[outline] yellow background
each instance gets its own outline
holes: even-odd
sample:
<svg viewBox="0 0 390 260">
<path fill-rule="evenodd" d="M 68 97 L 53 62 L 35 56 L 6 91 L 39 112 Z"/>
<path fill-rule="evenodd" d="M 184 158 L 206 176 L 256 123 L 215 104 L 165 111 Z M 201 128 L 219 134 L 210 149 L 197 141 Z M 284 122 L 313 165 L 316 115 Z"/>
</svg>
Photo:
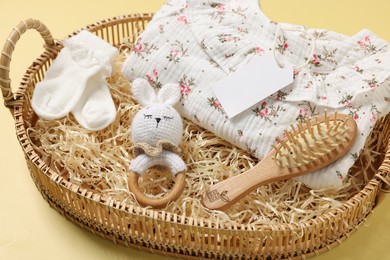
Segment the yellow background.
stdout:
<svg viewBox="0 0 390 260">
<path fill-rule="evenodd" d="M 16 139 L 13 120 L 6 108 L 0 108 L 0 230 L 0 260 L 37 259 L 41 260 L 50 259 L 66 260 L 71 259 L 95 260 L 106 259 L 114 260 L 129 259 L 172 259 L 116 245 L 80 229 L 48 206 L 37 190 L 30 176 L 20 147 Z M 85 25 L 108 17 L 137 12 L 153 12 L 158 10 L 164 1 L 160 0 L 95 0 L 91 1 L 79 0 L 52 1 L 42 0 L 0 0 L 0 45 L 4 42 L 13 27 L 22 20 L 31 17 L 39 19 L 47 25 L 55 38 L 61 38 Z M 261 6 L 266 15 L 276 21 L 305 25 L 307 27 L 324 28 L 350 35 L 354 34 L 363 28 L 367 28 L 390 42 L 390 0 L 329 0 L 325 1 L 303 0 L 263 0 Z M 345 260 L 382 259 L 390 259 L 390 227 L 390 199 L 386 199 L 373 213 L 359 230 L 341 245 L 327 253 L 315 257 L 316 260 L 333 259 Z M 11 77 L 15 90 L 21 76 L 30 63 L 42 52 L 42 41 L 35 32 L 28 32 L 17 45 L 11 65 Z"/>
</svg>

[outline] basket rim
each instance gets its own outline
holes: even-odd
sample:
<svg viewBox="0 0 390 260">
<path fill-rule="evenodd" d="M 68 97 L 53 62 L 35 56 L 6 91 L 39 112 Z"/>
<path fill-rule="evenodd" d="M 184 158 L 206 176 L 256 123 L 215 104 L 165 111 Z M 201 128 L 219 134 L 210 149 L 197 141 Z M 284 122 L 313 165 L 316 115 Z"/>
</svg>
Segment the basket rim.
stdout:
<svg viewBox="0 0 390 260">
<path fill-rule="evenodd" d="M 243 231 L 285 232 L 300 230 L 318 225 L 323 222 L 330 222 L 332 218 L 345 212 L 350 207 L 360 203 L 360 201 L 368 196 L 373 192 L 379 190 L 379 192 L 374 196 L 378 197 L 383 184 L 386 184 L 390 174 L 389 166 L 382 167 L 383 162 L 371 180 L 356 194 L 343 204 L 322 214 L 316 218 L 294 223 L 284 223 L 271 225 L 259 224 L 244 224 L 234 225 L 230 222 L 222 222 L 213 223 L 209 220 L 202 217 L 195 219 L 191 217 L 168 212 L 164 210 L 156 210 L 142 207 L 138 205 L 129 205 L 111 198 L 107 195 L 101 195 L 66 180 L 48 166 L 36 152 L 31 144 L 31 140 L 28 136 L 24 123 L 24 118 L 23 107 L 26 101 L 24 92 L 31 86 L 33 76 L 42 68 L 44 63 L 51 57 L 47 54 L 55 52 L 58 53 L 62 46 L 59 40 L 56 44 L 61 47 L 54 50 L 45 46 L 45 50 L 32 64 L 25 72 L 15 97 L 14 113 L 16 133 L 19 142 L 25 154 L 25 158 L 31 161 L 44 174 L 53 182 L 85 198 L 134 216 L 142 216 L 146 218 L 179 224 L 196 226 L 207 229 L 232 230 L 236 232 Z M 133 14 L 123 15 L 105 19 L 99 21 L 88 25 L 73 32 L 68 37 L 76 34 L 84 29 L 94 32 L 100 29 L 105 28 L 113 24 L 119 20 L 124 21 L 129 21 L 133 19 L 138 19 L 143 20 L 152 18 L 153 13 L 135 13 Z M 390 157 L 390 142 L 389 140 L 386 152 L 386 157 Z M 373 207 L 377 206 L 376 202 Z"/>
</svg>

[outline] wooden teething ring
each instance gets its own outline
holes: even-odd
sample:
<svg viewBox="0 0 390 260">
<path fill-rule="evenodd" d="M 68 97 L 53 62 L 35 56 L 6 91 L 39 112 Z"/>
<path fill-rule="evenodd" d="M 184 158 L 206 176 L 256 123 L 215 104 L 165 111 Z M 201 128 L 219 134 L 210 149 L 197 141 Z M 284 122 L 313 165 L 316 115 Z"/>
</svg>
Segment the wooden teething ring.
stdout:
<svg viewBox="0 0 390 260">
<path fill-rule="evenodd" d="M 156 199 L 148 197 L 142 192 L 138 183 L 139 175 L 131 171 L 128 176 L 128 184 L 129 190 L 133 193 L 137 200 L 140 205 L 145 206 L 150 206 L 154 208 L 162 208 L 169 204 L 169 203 L 174 201 L 178 199 L 182 193 L 185 187 L 186 181 L 185 183 L 186 176 L 185 172 L 181 172 L 176 175 L 175 182 L 174 186 L 172 188 L 164 197 Z"/>
</svg>

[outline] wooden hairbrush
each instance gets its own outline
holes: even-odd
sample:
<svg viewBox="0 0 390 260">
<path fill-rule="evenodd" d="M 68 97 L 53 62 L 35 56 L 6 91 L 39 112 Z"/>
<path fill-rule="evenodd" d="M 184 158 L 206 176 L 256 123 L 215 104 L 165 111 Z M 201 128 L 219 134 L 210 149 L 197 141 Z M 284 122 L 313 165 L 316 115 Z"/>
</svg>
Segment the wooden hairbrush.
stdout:
<svg viewBox="0 0 390 260">
<path fill-rule="evenodd" d="M 356 139 L 357 131 L 357 126 L 355 121 L 349 116 L 337 113 L 328 116 L 325 110 L 324 115 L 318 116 L 311 120 L 305 118 L 305 123 L 299 122 L 295 127 L 291 124 L 291 131 L 284 130 L 285 139 L 275 138 L 278 144 L 273 146 L 272 151 L 267 154 L 264 159 L 251 169 L 243 173 L 215 184 L 210 187 L 204 195 L 202 202 L 204 206 L 210 209 L 224 210 L 255 189 L 262 185 L 281 180 L 288 179 L 310 173 L 329 165 L 347 153 Z"/>
</svg>

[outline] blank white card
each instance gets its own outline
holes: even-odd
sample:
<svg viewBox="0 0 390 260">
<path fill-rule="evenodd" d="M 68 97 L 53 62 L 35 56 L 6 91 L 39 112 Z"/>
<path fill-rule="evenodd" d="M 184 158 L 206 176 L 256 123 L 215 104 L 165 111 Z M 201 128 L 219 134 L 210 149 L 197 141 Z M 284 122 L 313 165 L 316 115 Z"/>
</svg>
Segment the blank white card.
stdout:
<svg viewBox="0 0 390 260">
<path fill-rule="evenodd" d="M 213 88 L 214 93 L 221 104 L 228 117 L 231 118 L 244 111 L 279 90 L 287 86 L 293 82 L 293 68 L 291 64 L 284 64 L 283 68 L 279 67 L 272 53 L 264 53 L 263 55 L 254 57 L 252 60 L 237 71 L 229 75 L 217 83 Z"/>
</svg>

